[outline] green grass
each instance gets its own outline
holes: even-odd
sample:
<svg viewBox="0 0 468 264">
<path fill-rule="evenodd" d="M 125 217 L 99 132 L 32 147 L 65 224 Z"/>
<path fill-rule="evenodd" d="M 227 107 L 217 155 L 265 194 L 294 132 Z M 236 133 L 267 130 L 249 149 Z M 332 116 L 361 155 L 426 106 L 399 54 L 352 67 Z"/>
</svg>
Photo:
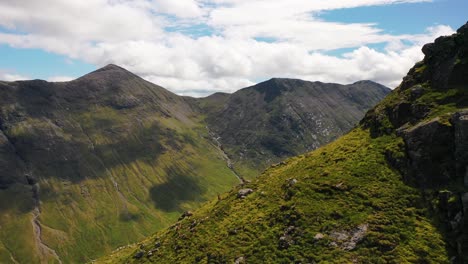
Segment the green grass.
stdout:
<svg viewBox="0 0 468 264">
<path fill-rule="evenodd" d="M 233 261 L 242 255 L 251 263 L 266 262 L 285 263 L 296 262 L 345 263 L 355 261 L 362 263 L 449 263 L 442 236 L 434 226 L 417 189 L 404 184 L 400 175 L 387 164 L 385 153 L 394 152 L 394 156 L 402 155 L 402 140 L 392 135 L 372 139 L 366 130 L 356 129 L 354 131 L 331 144 L 309 154 L 290 159 L 285 164 L 273 167 L 264 172 L 257 180 L 245 187 L 254 189 L 254 193 L 243 200 L 236 197 L 238 188 L 222 196 L 224 200 L 209 202 L 192 217 L 177 223 L 167 230 L 160 232 L 143 242 L 145 252 L 155 249 L 154 245 L 158 240 L 163 245 L 153 253 L 153 258 L 142 257 L 141 262 L 179 263 Z M 332 246 L 330 234 L 334 231 L 351 230 L 361 224 L 369 224 L 369 230 L 365 237 L 354 250 L 348 251 Z M 294 226 L 299 230 L 293 237 L 295 243 L 287 249 L 279 249 L 278 240 L 288 226 Z M 122 253 L 116 252 L 104 261 L 116 262 L 135 261 L 132 257 L 140 248 L 129 255 L 128 250 Z M 326 234 L 324 239 L 317 241 L 313 237 L 318 233 Z M 291 178 L 298 180 L 293 187 L 287 187 Z M 237 234 L 232 233 L 236 228 Z"/>
<path fill-rule="evenodd" d="M 20 153 L 22 145 L 29 150 L 23 152 L 28 159 L 34 161 L 34 174 L 39 179 L 41 207 L 42 240 L 50 247 L 56 250 L 64 263 L 83 263 L 108 253 L 118 247 L 136 242 L 176 221 L 183 211 L 196 209 L 202 203 L 228 190 L 239 182 L 223 160 L 218 150 L 212 143 L 202 122 L 195 118 L 183 121 L 172 117 L 164 117 L 153 113 L 145 107 L 135 110 L 118 110 L 108 107 L 95 107 L 84 112 L 64 113 L 61 120 L 67 124 L 61 129 L 46 118 L 29 118 L 12 126 L 8 132 L 11 137 L 19 139 Z M 4 204 L 0 218 L 0 263 L 12 263 L 10 252 L 19 263 L 37 263 L 41 261 L 34 242 L 31 223 L 32 193 L 29 186 L 19 190 L 0 190 L 0 199 Z M 54 142 L 53 153 L 31 150 L 31 146 L 41 150 L 47 142 Z M 178 184 L 179 179 L 185 179 L 188 186 Z M 54 261 L 51 256 L 42 262 Z M 12 205 L 11 197 L 16 197 Z"/>
</svg>

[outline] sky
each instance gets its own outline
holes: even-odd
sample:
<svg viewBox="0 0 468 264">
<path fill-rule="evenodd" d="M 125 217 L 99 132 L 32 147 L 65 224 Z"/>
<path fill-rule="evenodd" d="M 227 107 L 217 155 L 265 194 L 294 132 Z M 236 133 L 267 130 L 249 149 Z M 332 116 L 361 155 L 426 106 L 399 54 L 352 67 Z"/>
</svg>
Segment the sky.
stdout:
<svg viewBox="0 0 468 264">
<path fill-rule="evenodd" d="M 439 36 L 452 34 L 467 21 L 468 1 L 462 0 L 134 0 L 50 0 L 46 1 L 28 0 L 0 0 L 0 80 L 44 79 L 50 81 L 66 81 L 74 79 L 110 63 L 119 65 L 150 81 L 181 95 L 205 96 L 215 92 L 231 92 L 274 77 L 295 78 L 307 80 L 348 84 L 361 80 L 373 80 L 394 89 L 400 83 L 402 78 L 415 63 L 423 58 L 421 47 Z"/>
</svg>

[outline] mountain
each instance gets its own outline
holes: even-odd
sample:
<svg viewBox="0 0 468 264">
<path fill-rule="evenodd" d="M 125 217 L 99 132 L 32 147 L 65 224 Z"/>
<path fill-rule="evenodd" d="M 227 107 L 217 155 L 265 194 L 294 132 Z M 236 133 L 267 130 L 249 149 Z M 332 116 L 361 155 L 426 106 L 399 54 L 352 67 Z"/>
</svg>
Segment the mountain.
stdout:
<svg viewBox="0 0 468 264">
<path fill-rule="evenodd" d="M 313 150 L 324 144 L 328 143 L 347 132 L 361 119 L 366 111 L 375 105 L 390 92 L 389 88 L 370 81 L 362 81 L 349 85 L 305 81 L 293 79 L 282 79 L 276 78 L 238 91 L 231 95 L 223 94 L 215 94 L 200 101 L 201 108 L 208 116 L 206 120 L 210 129 L 233 162 L 233 168 L 243 177 L 252 178 L 271 164 L 276 163 L 286 158 Z"/>
<path fill-rule="evenodd" d="M 225 120 L 229 127 L 220 129 L 214 121 L 224 122 L 220 117 L 236 110 L 235 98 L 245 93 L 257 93 L 257 87 L 249 88 L 233 95 L 218 93 L 207 98 L 197 99 L 178 96 L 115 65 L 109 65 L 73 81 L 52 83 L 40 80 L 11 82 L 0 82 L 0 263 L 73 263 L 89 261 L 120 246 L 132 243 L 175 222 L 182 212 L 195 209 L 202 203 L 227 191 L 240 182 L 241 178 L 233 168 L 244 168 L 230 160 L 233 143 L 227 143 L 224 152 L 225 136 L 218 142 L 216 132 L 226 136 L 226 129 L 234 129 L 242 135 L 244 128 L 255 134 L 267 133 L 255 126 L 232 128 L 233 119 Z M 304 98 L 303 104 L 316 102 L 330 94 L 343 105 L 350 105 L 351 113 L 342 119 L 341 113 L 330 113 L 328 98 L 322 109 L 315 105 L 300 110 L 301 116 L 313 116 L 318 123 L 322 115 L 331 135 L 316 143 L 306 142 L 315 146 L 351 129 L 368 108 L 355 106 L 356 100 L 381 99 L 387 93 L 380 85 L 369 83 L 347 87 L 336 85 L 307 92 L 301 81 L 286 81 L 288 91 L 282 91 L 275 100 L 263 103 L 258 113 L 263 114 L 283 97 L 285 101 L 296 93 Z M 267 128 L 294 132 L 289 126 L 289 121 L 269 124 Z M 254 106 L 264 97 L 258 97 L 241 99 L 247 104 Z M 297 149 L 291 148 L 289 152 L 277 156 L 282 157 L 300 152 L 311 146 L 301 147 Z M 245 146 L 248 153 L 259 153 L 258 145 Z M 282 116 L 289 118 L 290 113 L 276 109 L 275 118 Z M 261 157 L 256 157 L 263 167 L 274 162 Z M 263 93 L 269 92 L 268 84 L 262 84 Z M 299 126 L 313 127 L 304 120 Z M 295 92 L 294 82 L 302 85 Z M 297 128 L 297 133 L 308 131 Z M 275 86 L 271 90 L 283 89 Z"/>
<path fill-rule="evenodd" d="M 67 83 L 49 83 L 38 80 L 0 84 L 0 164 L 2 173 L 0 179 L 0 262 L 43 263 L 63 262 L 68 263 L 85 262 L 117 247 L 142 239 L 146 233 L 153 232 L 174 222 L 182 211 L 194 208 L 200 203 L 227 190 L 239 181 L 223 160 L 219 150 L 212 142 L 198 114 L 185 99 L 146 81 L 115 65 L 111 65 Z"/>
<path fill-rule="evenodd" d="M 315 151 L 286 160 L 269 168 L 251 183 L 247 182 L 224 194 L 218 200 L 208 203 L 192 214 L 183 216 L 181 220 L 140 243 L 138 247 L 132 247 L 119 251 L 100 262 L 107 263 L 143 263 L 147 262 L 170 263 L 437 263 L 468 263 L 468 257 L 468 147 L 468 23 L 453 35 L 439 38 L 422 48 L 426 58 L 411 69 L 399 87 L 368 113 L 356 128 L 336 141 Z"/>
</svg>

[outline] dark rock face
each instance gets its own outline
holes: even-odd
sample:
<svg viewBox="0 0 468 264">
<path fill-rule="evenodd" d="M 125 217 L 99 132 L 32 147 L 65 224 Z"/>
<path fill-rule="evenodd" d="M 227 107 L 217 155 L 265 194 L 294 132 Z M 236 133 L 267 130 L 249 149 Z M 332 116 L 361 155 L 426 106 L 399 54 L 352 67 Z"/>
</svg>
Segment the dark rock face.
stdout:
<svg viewBox="0 0 468 264">
<path fill-rule="evenodd" d="M 398 168 L 406 173 L 405 178 L 409 184 L 413 184 L 423 189 L 428 201 L 438 201 L 432 203 L 432 209 L 446 235 L 446 240 L 451 249 L 451 254 L 457 256 L 453 263 L 466 263 L 468 254 L 468 192 L 446 190 L 456 186 L 460 190 L 466 189 L 468 185 L 468 110 L 453 113 L 449 123 L 444 123 L 437 119 L 418 125 L 410 129 L 398 131 L 404 139 L 409 160 L 405 169 Z"/>
<path fill-rule="evenodd" d="M 443 124 L 437 119 L 424 124 L 419 125 L 403 132 L 402 135 L 405 141 L 408 156 L 410 160 L 411 172 L 413 173 L 412 178 L 418 186 L 425 188 L 442 185 L 450 181 L 450 177 L 454 175 L 455 164 L 454 163 L 454 152 L 455 146 L 453 128 L 449 125 Z"/>
<path fill-rule="evenodd" d="M 459 112 L 452 117 L 452 121 L 454 125 L 455 138 L 454 139 L 455 147 L 455 151 L 456 171 L 459 178 L 463 177 L 465 186 L 468 186 L 468 110 Z"/>
<path fill-rule="evenodd" d="M 456 34 L 436 39 L 434 43 L 425 45 L 423 49 L 425 56 L 424 60 L 411 69 L 401 85 L 396 91 L 398 95 L 393 102 L 370 111 L 362 122 L 364 126 L 370 128 L 374 135 L 389 134 L 395 131 L 404 139 L 406 154 L 406 160 L 396 159 L 388 155 L 389 162 L 404 174 L 406 183 L 420 187 L 447 241 L 454 263 L 468 263 L 468 194 L 468 110 L 464 110 L 468 105 L 467 93 L 468 77 L 468 22 Z M 427 117 L 434 114 L 432 109 L 441 105 L 446 106 L 450 104 L 456 107 L 457 111 L 450 112 L 442 110 L 445 114 L 426 122 Z M 389 121 L 390 125 L 385 125 L 385 120 Z M 425 96 L 425 101 L 419 100 Z M 438 94 L 441 99 L 436 99 Z M 455 92 L 453 96 L 448 95 Z"/>
<path fill-rule="evenodd" d="M 467 57 L 468 47 L 468 29 L 467 25 L 464 25 L 454 35 L 437 38 L 434 43 L 426 44 L 422 50 L 425 55 L 423 63 L 428 69 L 421 74 L 415 74 L 420 65 L 416 65 L 410 72 L 402 84 L 402 88 L 408 88 L 417 83 L 422 83 L 421 80 L 429 80 L 432 87 L 436 89 L 446 89 L 449 85 L 466 84 L 467 80 L 466 70 L 468 69 L 466 62 L 467 61 L 462 59 Z"/>
<path fill-rule="evenodd" d="M 413 178 L 418 186 L 425 188 L 432 187 L 443 186 L 450 182 L 456 181 L 468 186 L 467 170 L 468 164 L 468 110 L 454 113 L 449 123 L 443 123 L 438 118 L 433 120 L 416 126 L 410 129 L 400 129 L 399 133 L 404 138 Z"/>
</svg>

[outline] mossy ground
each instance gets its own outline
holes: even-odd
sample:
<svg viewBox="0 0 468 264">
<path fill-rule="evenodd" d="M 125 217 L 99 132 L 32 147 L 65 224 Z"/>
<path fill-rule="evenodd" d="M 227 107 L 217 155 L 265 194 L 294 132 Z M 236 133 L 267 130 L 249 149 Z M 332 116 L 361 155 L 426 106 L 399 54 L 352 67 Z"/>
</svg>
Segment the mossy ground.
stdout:
<svg viewBox="0 0 468 264">
<path fill-rule="evenodd" d="M 136 247 L 131 255 L 126 251 L 116 252 L 102 262 L 126 262 L 191 263 L 195 262 L 210 263 L 232 262 L 243 255 L 249 263 L 291 263 L 295 262 L 346 263 L 449 263 L 442 236 L 435 227 L 418 190 L 405 184 L 400 174 L 388 165 L 386 156 L 390 151 L 395 156 L 402 155 L 402 140 L 394 135 L 389 135 L 372 139 L 367 131 L 358 128 L 337 141 L 309 154 L 290 159 L 285 163 L 270 168 L 252 183 L 236 188 L 224 195 L 222 200 L 208 203 L 192 216 L 177 223 L 165 231 L 157 233 L 142 243 L 141 249 Z M 368 224 L 368 232 L 354 250 L 345 250 L 332 245 L 333 239 L 330 234 L 335 231 L 349 231 L 363 224 Z M 290 225 L 296 230 L 292 236 L 293 243 L 284 250 L 279 245 L 279 239 Z M 237 198 L 238 188 L 251 188 L 255 191 L 244 199 Z M 140 250 L 146 255 L 139 259 L 132 258 Z M 314 239 L 317 233 L 325 234 L 323 239 Z M 296 179 L 297 183 L 290 186 L 291 179 Z M 161 242 L 161 247 L 155 247 L 155 242 Z M 153 256 L 148 257 L 147 252 L 152 251 Z"/>
</svg>

